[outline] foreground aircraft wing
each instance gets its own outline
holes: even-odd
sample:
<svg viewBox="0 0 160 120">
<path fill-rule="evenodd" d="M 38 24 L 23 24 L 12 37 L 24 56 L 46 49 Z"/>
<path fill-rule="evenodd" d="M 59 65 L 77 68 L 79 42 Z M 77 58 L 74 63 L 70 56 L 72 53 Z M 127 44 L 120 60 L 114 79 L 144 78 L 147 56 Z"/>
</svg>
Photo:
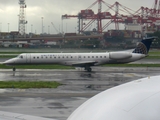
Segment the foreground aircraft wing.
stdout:
<svg viewBox="0 0 160 120">
<path fill-rule="evenodd" d="M 94 61 L 79 61 L 81 62 L 76 62 L 72 63 L 72 66 L 83 67 L 87 65 L 91 66 L 95 66 L 93 65 L 98 62 Z"/>
<path fill-rule="evenodd" d="M 39 117 L 28 115 L 21 114 L 8 112 L 0 111 L 0 120 L 55 120 L 57 119 L 52 119 Z"/>
<path fill-rule="evenodd" d="M 124 84 L 107 90 L 98 94 L 87 101 L 83 104 L 71 114 L 71 116 L 66 120 L 160 120 L 160 76 L 152 76 L 154 77 L 150 77 L 144 78 Z"/>
</svg>

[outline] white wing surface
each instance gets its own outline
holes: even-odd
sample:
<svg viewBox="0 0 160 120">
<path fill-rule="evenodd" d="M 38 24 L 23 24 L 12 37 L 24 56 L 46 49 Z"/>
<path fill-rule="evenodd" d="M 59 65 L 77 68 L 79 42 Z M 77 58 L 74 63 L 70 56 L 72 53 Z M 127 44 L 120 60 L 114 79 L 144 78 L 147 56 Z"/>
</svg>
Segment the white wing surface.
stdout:
<svg viewBox="0 0 160 120">
<path fill-rule="evenodd" d="M 150 77 L 141 79 L 121 85 L 107 90 L 95 96 L 87 101 L 83 104 L 76 110 L 71 115 L 68 119 L 69 120 L 160 120 L 160 76 L 153 76 L 155 77 Z"/>
</svg>

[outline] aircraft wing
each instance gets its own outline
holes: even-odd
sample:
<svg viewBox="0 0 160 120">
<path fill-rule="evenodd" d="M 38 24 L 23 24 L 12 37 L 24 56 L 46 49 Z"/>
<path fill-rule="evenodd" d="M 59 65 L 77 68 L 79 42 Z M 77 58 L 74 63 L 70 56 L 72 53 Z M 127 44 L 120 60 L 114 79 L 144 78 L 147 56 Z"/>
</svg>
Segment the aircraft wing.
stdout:
<svg viewBox="0 0 160 120">
<path fill-rule="evenodd" d="M 95 66 L 93 65 L 98 62 L 95 61 L 79 61 L 81 62 L 76 62 L 72 63 L 72 66 L 81 67 L 83 67 L 87 65 L 91 66 Z"/>
<path fill-rule="evenodd" d="M 118 86 L 107 90 L 102 92 L 91 98 L 80 106 L 80 107 L 75 110 L 67 120 L 160 120 L 160 114 L 159 116 L 160 110 L 160 81 L 160 76 L 152 76 L 154 77 L 149 77 L 140 79 L 127 83 Z"/>
<path fill-rule="evenodd" d="M 55 120 L 57 119 L 53 119 L 47 118 L 39 117 L 28 115 L 21 114 L 8 112 L 0 111 L 0 120 Z"/>
</svg>

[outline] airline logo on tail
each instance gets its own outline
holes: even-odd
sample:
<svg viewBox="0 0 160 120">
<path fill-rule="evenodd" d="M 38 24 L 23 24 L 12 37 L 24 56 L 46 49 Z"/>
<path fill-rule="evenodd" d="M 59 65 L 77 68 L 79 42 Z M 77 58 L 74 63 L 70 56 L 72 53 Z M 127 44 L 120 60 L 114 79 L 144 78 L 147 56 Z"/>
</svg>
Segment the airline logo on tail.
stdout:
<svg viewBox="0 0 160 120">
<path fill-rule="evenodd" d="M 141 41 L 133 52 L 134 53 L 147 54 L 148 53 L 147 50 L 146 46 L 145 46 Z"/>
<path fill-rule="evenodd" d="M 150 47 L 152 43 L 152 41 L 157 37 L 149 37 L 151 38 L 147 38 L 141 41 L 138 45 L 133 52 L 133 53 L 146 54 L 144 55 L 148 54 Z"/>
</svg>

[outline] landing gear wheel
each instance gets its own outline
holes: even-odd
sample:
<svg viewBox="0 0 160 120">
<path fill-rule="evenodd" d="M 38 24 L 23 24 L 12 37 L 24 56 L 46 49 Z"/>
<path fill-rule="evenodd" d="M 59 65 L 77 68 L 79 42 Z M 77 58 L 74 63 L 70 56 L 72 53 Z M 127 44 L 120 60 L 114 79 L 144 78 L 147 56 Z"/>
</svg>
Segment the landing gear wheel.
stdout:
<svg viewBox="0 0 160 120">
<path fill-rule="evenodd" d="M 16 70 L 15 66 L 14 68 L 13 66 L 13 72 L 17 71 Z"/>
<path fill-rule="evenodd" d="M 90 72 L 93 70 L 90 68 L 88 68 L 87 71 Z"/>
</svg>

